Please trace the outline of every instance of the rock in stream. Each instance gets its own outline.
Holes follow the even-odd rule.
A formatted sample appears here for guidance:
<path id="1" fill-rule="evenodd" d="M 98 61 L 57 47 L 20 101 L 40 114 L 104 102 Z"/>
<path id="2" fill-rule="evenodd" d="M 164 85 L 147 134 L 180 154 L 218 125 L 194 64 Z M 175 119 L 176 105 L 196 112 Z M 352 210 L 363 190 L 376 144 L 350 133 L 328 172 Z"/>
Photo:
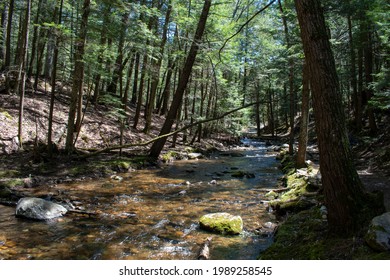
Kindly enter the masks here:
<path id="1" fill-rule="evenodd" d="M 67 213 L 67 209 L 61 205 L 39 198 L 30 197 L 26 197 L 19 200 L 16 207 L 16 213 L 15 213 L 17 217 L 21 217 L 38 220 L 47 220 L 59 217 Z"/>

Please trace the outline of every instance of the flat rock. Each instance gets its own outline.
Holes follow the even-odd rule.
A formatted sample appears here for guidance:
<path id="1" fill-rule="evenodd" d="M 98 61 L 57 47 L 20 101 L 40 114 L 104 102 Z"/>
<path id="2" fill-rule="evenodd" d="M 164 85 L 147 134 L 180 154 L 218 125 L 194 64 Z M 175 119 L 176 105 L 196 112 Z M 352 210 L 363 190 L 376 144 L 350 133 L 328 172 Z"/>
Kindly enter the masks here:
<path id="1" fill-rule="evenodd" d="M 198 153 L 192 152 L 194 153 L 189 153 L 188 156 L 189 159 L 198 159 L 203 157 L 204 156 L 200 153 Z"/>
<path id="2" fill-rule="evenodd" d="M 30 197 L 26 197 L 19 200 L 16 207 L 16 216 L 21 217 L 38 220 L 47 220 L 59 217 L 67 213 L 67 209 L 61 205 L 39 198 Z"/>
<path id="3" fill-rule="evenodd" d="M 372 220 L 366 235 L 366 241 L 369 246 L 374 249 L 378 251 L 390 251 L 390 212 L 388 212 L 376 217 Z"/>
<path id="4" fill-rule="evenodd" d="M 213 214 L 208 214 L 201 217 L 199 222 L 202 229 L 213 232 L 223 234 L 233 235 L 237 235 L 241 233 L 243 229 L 243 222 L 241 217 L 232 215 L 228 213 L 211 213 Z"/>

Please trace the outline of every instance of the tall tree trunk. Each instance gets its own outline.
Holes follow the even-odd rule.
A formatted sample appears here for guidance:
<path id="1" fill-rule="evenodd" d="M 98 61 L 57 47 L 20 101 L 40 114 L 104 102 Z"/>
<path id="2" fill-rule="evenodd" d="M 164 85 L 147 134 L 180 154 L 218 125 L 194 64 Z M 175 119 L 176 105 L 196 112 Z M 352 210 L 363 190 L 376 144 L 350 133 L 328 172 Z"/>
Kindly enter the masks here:
<path id="1" fill-rule="evenodd" d="M 363 207 L 368 205 L 363 186 L 353 164 L 352 154 L 349 145 L 343 108 L 335 62 L 331 48 L 320 0 L 295 0 L 296 7 L 302 38 L 305 57 L 309 67 L 316 127 L 320 157 L 320 166 L 326 206 L 328 210 L 328 222 L 331 233 L 338 235 L 345 235 L 353 233 L 360 228 L 363 218 L 367 218 L 368 212 L 373 209 Z"/>
<path id="2" fill-rule="evenodd" d="M 363 87 L 364 83 L 364 74 L 363 76 L 364 68 L 363 64 L 364 60 L 364 48 L 363 46 L 364 38 L 362 30 L 362 26 L 360 23 L 360 31 L 359 38 L 357 63 L 358 65 L 358 71 L 357 92 L 356 117 L 355 116 L 356 125 L 356 131 L 359 132 L 362 130 L 363 112 L 363 99 L 364 91 Z"/>
<path id="3" fill-rule="evenodd" d="M 133 128 L 135 129 L 137 128 L 141 113 L 141 109 L 143 100 L 143 94 L 144 90 L 145 78 L 148 67 L 148 56 L 145 52 L 142 64 L 142 68 L 141 75 L 139 83 L 139 87 L 138 91 L 137 102 L 136 110 L 134 118 Z"/>
<path id="4" fill-rule="evenodd" d="M 182 72 L 179 79 L 178 86 L 174 95 L 172 103 L 165 122 L 160 132 L 159 136 L 169 133 L 171 129 L 183 98 L 184 93 L 191 74 L 193 65 L 195 61 L 197 53 L 199 48 L 199 44 L 202 38 L 205 29 L 208 16 L 211 4 L 211 0 L 205 0 L 203 8 L 198 24 L 197 29 Z M 157 158 L 160 154 L 164 146 L 167 139 L 168 138 L 164 137 L 154 142 L 150 150 L 150 156 Z"/>
<path id="5" fill-rule="evenodd" d="M 364 57 L 365 79 L 365 91 L 367 103 L 372 98 L 373 94 L 371 87 L 373 80 L 373 53 L 372 30 L 372 24 L 369 19 L 366 19 L 365 30 L 364 29 L 365 39 Z M 369 123 L 369 127 L 371 135 L 377 135 L 377 127 L 375 117 L 373 110 L 369 104 L 367 104 L 367 112 Z"/>
<path id="6" fill-rule="evenodd" d="M 29 28 L 30 22 L 31 4 L 31 0 L 27 0 L 26 4 L 26 8 L 23 27 L 22 38 L 22 45 L 20 46 L 19 65 L 19 71 L 17 83 L 17 90 L 20 95 L 19 117 L 18 128 L 18 135 L 20 148 L 23 148 L 23 136 L 22 138 L 23 130 L 23 121 L 24 101 L 25 89 L 26 79 L 28 44 Z"/>
<path id="7" fill-rule="evenodd" d="M 83 59 L 84 57 L 86 40 L 87 30 L 87 26 L 90 9 L 90 0 L 84 0 L 83 9 L 82 19 L 81 19 L 79 35 L 75 42 L 75 53 L 74 57 L 75 63 L 73 75 L 73 81 L 70 104 L 69 112 L 68 117 L 68 128 L 65 148 L 69 154 L 74 150 L 74 133 L 77 132 L 80 127 L 81 116 L 80 111 L 80 103 L 82 103 L 83 88 L 84 72 L 84 63 Z M 76 115 L 77 111 L 77 119 L 75 124 Z"/>
<path id="8" fill-rule="evenodd" d="M 256 100 L 257 104 L 255 106 L 255 111 L 256 117 L 255 115 L 256 123 L 256 133 L 259 138 L 261 135 L 261 126 L 260 109 L 260 84 L 257 84 L 256 89 Z"/>
<path id="9" fill-rule="evenodd" d="M 0 27 L 2 31 L 1 33 L 0 44 L 0 59 L 2 62 L 1 66 L 0 67 L 0 71 L 4 70 L 5 64 L 5 53 L 6 49 L 5 44 L 7 36 L 7 31 L 8 11 L 8 3 L 4 3 L 3 9 L 1 12 L 1 20 Z"/>
<path id="10" fill-rule="evenodd" d="M 92 100 L 92 102 L 96 108 L 99 99 L 101 86 L 101 79 L 103 67 L 103 61 L 104 51 L 106 48 L 108 27 L 109 21 L 110 16 L 111 6 L 108 2 L 107 4 L 104 4 L 103 13 L 103 22 L 101 28 L 100 39 L 99 52 L 97 60 L 98 66 L 97 72 L 95 76 L 94 77 L 94 92 Z"/>
<path id="11" fill-rule="evenodd" d="M 14 7 L 14 0 L 10 0 L 9 2 L 8 13 L 8 19 L 6 35 L 5 51 L 5 55 L 4 68 L 5 69 L 9 68 L 11 61 L 11 41 L 12 23 Z M 9 91 L 9 89 L 6 90 Z"/>
<path id="12" fill-rule="evenodd" d="M 290 52 L 291 46 L 289 30 L 287 20 L 280 0 L 278 0 L 279 8 L 281 12 L 285 35 L 287 49 L 288 51 L 289 78 L 289 95 L 290 99 L 289 122 L 290 127 L 289 144 L 289 152 L 291 156 L 294 151 L 294 134 L 295 126 L 294 128 L 295 114 L 295 103 L 294 80 L 294 61 L 292 56 Z"/>
<path id="13" fill-rule="evenodd" d="M 41 11 L 42 4 L 43 0 L 39 0 L 38 4 L 37 11 L 34 22 L 33 35 L 32 45 L 30 61 L 28 69 L 28 73 L 27 75 L 29 80 L 32 76 L 32 74 L 34 65 L 34 61 L 36 57 L 35 52 L 36 54 L 37 48 L 37 44 L 39 32 L 38 31 L 38 27 Z"/>
<path id="14" fill-rule="evenodd" d="M 155 105 L 156 94 L 159 81 L 160 71 L 161 66 L 164 52 L 165 45 L 167 40 L 168 26 L 170 21 L 170 17 L 172 9 L 172 6 L 169 4 L 166 14 L 161 43 L 160 46 L 160 50 L 159 57 L 156 63 L 153 63 L 152 68 L 152 80 L 151 85 L 150 96 L 149 101 L 147 105 L 146 116 L 146 120 L 144 130 L 145 134 L 149 132 L 152 120 L 152 116 Z"/>
<path id="15" fill-rule="evenodd" d="M 111 81 L 107 88 L 107 92 L 113 95 L 116 95 L 117 89 L 118 80 L 122 73 L 124 66 L 123 58 L 124 56 L 124 47 L 126 31 L 127 31 L 129 13 L 124 13 L 122 17 L 122 27 L 119 38 L 117 56 L 114 67 L 114 70 Z"/>
<path id="16" fill-rule="evenodd" d="M 302 83 L 303 81 L 302 90 L 302 100 L 300 128 L 299 141 L 298 146 L 298 150 L 296 162 L 296 168 L 302 168 L 306 166 L 305 162 L 306 160 L 306 155 L 308 136 L 309 113 L 310 91 L 310 80 L 309 76 L 310 74 L 308 65 L 304 62 L 303 68 Z"/>
<path id="17" fill-rule="evenodd" d="M 51 86 L 52 86 L 50 102 L 50 107 L 48 121 L 48 148 L 49 156 L 51 157 L 53 152 L 52 131 L 53 125 L 54 105 L 56 89 L 57 67 L 58 58 L 59 52 L 59 38 L 57 35 L 56 39 L 54 52 L 53 63 L 53 71 L 51 76 L 52 78 Z M 58 25 L 62 25 L 62 16 L 63 0 L 60 0 L 57 6 L 56 7 L 56 11 L 58 11 Z"/>
<path id="18" fill-rule="evenodd" d="M 45 47 L 46 44 L 47 30 L 39 30 L 39 38 L 38 42 L 37 53 L 36 70 L 34 83 L 33 87 L 35 92 L 37 91 L 38 86 L 39 78 L 41 74 L 42 66 L 43 66 L 42 63 Z"/>
<path id="19" fill-rule="evenodd" d="M 140 54 L 137 52 L 135 56 L 135 62 L 133 84 L 132 93 L 132 97 L 130 102 L 133 104 L 136 104 L 137 102 L 137 97 L 138 81 L 140 62 Z"/>
<path id="20" fill-rule="evenodd" d="M 348 29 L 349 40 L 350 54 L 350 80 L 352 91 L 352 100 L 354 117 L 355 129 L 357 130 L 358 125 L 357 124 L 359 116 L 358 115 L 358 94 L 357 87 L 356 66 L 356 62 L 355 47 L 353 35 L 352 30 L 352 22 L 351 15 L 347 15 Z"/>

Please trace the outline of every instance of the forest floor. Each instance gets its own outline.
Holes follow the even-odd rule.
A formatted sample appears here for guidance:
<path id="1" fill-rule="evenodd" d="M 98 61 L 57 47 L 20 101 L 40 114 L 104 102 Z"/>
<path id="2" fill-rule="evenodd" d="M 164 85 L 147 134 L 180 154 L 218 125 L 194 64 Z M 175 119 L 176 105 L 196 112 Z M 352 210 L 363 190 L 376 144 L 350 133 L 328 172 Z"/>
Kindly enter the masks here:
<path id="1" fill-rule="evenodd" d="M 69 98 L 66 92 L 70 88 L 66 85 L 57 85 L 62 88 L 62 92 L 56 96 L 54 117 L 53 138 L 59 151 L 53 158 L 49 159 L 45 150 L 48 123 L 47 119 L 49 112 L 50 86 L 42 82 L 37 93 L 27 92 L 25 98 L 25 105 L 23 127 L 24 150 L 19 150 L 17 137 L 18 133 L 18 120 L 19 96 L 0 94 L 0 198 L 7 194 L 4 187 L 13 189 L 19 187 L 33 187 L 46 184 L 57 184 L 63 182 L 108 176 L 132 168 L 149 168 L 157 163 L 147 157 L 148 147 L 134 147 L 125 151 L 120 158 L 118 151 L 101 154 L 93 157 L 81 159 L 88 152 L 119 144 L 120 134 L 119 123 L 113 106 L 105 105 L 99 105 L 95 107 L 91 105 L 86 109 L 82 127 L 76 144 L 79 154 L 70 157 L 63 153 L 65 141 Z M 378 190 L 383 192 L 387 211 L 390 211 L 390 135 L 386 132 L 390 131 L 390 119 L 382 121 L 379 135 L 375 137 L 361 135 L 352 137 L 351 141 L 356 159 L 357 168 L 367 190 L 372 191 Z M 145 119 L 141 116 L 137 129 L 132 128 L 132 121 L 136 108 L 128 107 L 129 117 L 124 135 L 124 143 L 139 143 L 147 141 L 158 135 L 165 118 L 154 114 L 150 134 L 142 133 Z M 174 151 L 178 154 L 194 151 L 222 150 L 227 148 L 230 141 L 237 141 L 233 138 L 223 137 L 216 139 L 211 139 L 196 143 L 193 148 L 182 144 L 180 136 L 175 148 L 171 147 L 172 142 L 168 142 L 162 154 L 169 154 L 169 151 Z M 333 246 L 327 255 L 321 255 L 326 258 L 363 258 L 368 249 L 361 250 L 358 256 L 344 253 L 346 248 L 341 244 L 346 244 L 355 248 L 358 241 L 361 246 L 362 240 L 347 243 L 341 241 L 331 244 L 324 243 L 326 247 Z M 297 216 L 298 222 L 304 222 L 309 214 L 303 212 Z M 320 239 L 316 234 L 311 241 L 316 242 Z M 276 258 L 283 258 L 283 255 L 275 255 Z M 321 233 L 322 238 L 327 234 Z M 304 259 L 308 256 L 303 254 Z"/>
<path id="2" fill-rule="evenodd" d="M 83 157 L 89 153 L 102 149 L 120 144 L 120 128 L 115 106 L 98 104 L 97 106 L 83 102 L 86 107 L 82 125 L 76 144 L 76 153 L 70 157 L 64 152 L 69 103 L 69 86 L 61 84 L 56 85 L 61 89 L 55 100 L 53 127 L 53 140 L 58 151 L 50 159 L 46 149 L 51 86 L 46 83 L 40 82 L 37 93 L 27 89 L 24 102 L 23 139 L 23 150 L 19 150 L 18 133 L 19 95 L 0 94 L 0 185 L 9 187 L 20 186 L 34 187 L 41 185 L 50 185 L 77 180 L 82 180 L 107 176 L 130 169 L 145 168 L 155 165 L 156 161 L 148 157 L 148 146 L 142 145 L 124 149 L 121 157 L 117 150 L 90 157 Z M 200 151 L 204 153 L 217 149 L 221 150 L 231 141 L 237 141 L 237 138 L 231 138 L 221 135 L 219 139 L 209 139 L 196 142 L 190 147 L 182 142 L 183 134 L 179 132 L 178 139 L 173 147 L 172 136 L 167 142 L 159 160 L 170 160 L 170 157 L 185 157 L 187 153 Z M 163 116 L 153 115 L 152 124 L 149 134 L 143 132 L 145 121 L 142 113 L 137 128 L 133 128 L 134 106 L 128 106 L 128 116 L 123 137 L 123 144 L 143 143 L 156 137 L 165 119 Z"/>

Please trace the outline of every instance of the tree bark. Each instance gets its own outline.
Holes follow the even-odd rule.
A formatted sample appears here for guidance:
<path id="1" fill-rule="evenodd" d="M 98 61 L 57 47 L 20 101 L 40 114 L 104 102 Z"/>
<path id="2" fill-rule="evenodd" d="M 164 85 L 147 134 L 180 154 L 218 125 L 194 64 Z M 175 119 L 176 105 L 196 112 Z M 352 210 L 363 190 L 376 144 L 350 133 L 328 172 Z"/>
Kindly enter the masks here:
<path id="1" fill-rule="evenodd" d="M 181 75 L 179 79 L 178 86 L 175 93 L 168 115 L 161 130 L 159 135 L 163 135 L 169 133 L 171 129 L 183 98 L 183 95 L 185 91 L 189 78 L 191 74 L 193 65 L 195 61 L 199 46 L 201 40 L 205 29 L 208 16 L 211 4 L 211 0 L 205 0 L 202 12 L 200 17 L 195 35 L 190 49 Z M 150 156 L 157 158 L 160 154 L 164 146 L 167 139 L 168 138 L 164 137 L 154 142 L 150 150 Z"/>
<path id="2" fill-rule="evenodd" d="M 170 17 L 172 9 L 172 6 L 169 4 L 166 14 L 161 43 L 160 46 L 160 51 L 158 61 L 152 64 L 152 77 L 150 95 L 149 101 L 147 105 L 145 126 L 144 129 L 144 134 L 149 132 L 152 121 L 153 110 L 155 106 L 155 102 L 157 89 L 159 81 L 160 71 L 161 66 L 164 53 L 164 50 L 167 39 L 168 25 L 170 21 Z"/>
<path id="3" fill-rule="evenodd" d="M 7 36 L 7 30 L 8 12 L 7 7 L 8 9 L 8 3 L 4 3 L 3 9 L 1 12 L 1 21 L 0 28 L 2 29 L 0 43 L 0 59 L 2 62 L 0 69 L 0 71 L 4 70 L 5 62 L 4 64 L 5 55 L 5 51 L 6 49 L 5 44 Z"/>
<path id="4" fill-rule="evenodd" d="M 111 8 L 111 6 L 108 2 L 107 4 L 104 4 L 103 11 L 103 20 L 101 28 L 100 38 L 99 53 L 97 59 L 98 66 L 97 67 L 97 72 L 94 77 L 94 92 L 93 96 L 92 101 L 95 107 L 97 106 L 100 94 L 101 84 L 101 80 L 103 68 L 103 60 L 104 52 L 106 47 L 107 39 L 107 31 L 108 27 Z"/>
<path id="5" fill-rule="evenodd" d="M 36 57 L 35 52 L 36 54 L 37 48 L 37 44 L 39 32 L 38 31 L 38 25 L 40 21 L 39 18 L 40 20 L 41 9 L 43 0 L 39 0 L 38 4 L 37 11 L 34 22 L 33 35 L 32 43 L 31 56 L 29 64 L 28 74 L 27 75 L 29 80 L 32 76 L 32 74 L 34 63 L 34 61 Z"/>
<path id="6" fill-rule="evenodd" d="M 59 41 L 60 41 L 58 36 L 57 34 L 55 45 L 53 61 L 53 71 L 51 75 L 52 79 L 51 86 L 52 86 L 50 102 L 49 116 L 48 119 L 48 152 L 50 157 L 51 157 L 53 152 L 52 131 L 53 124 L 54 106 L 55 97 L 56 89 L 57 65 L 59 52 Z M 59 0 L 59 6 L 56 7 L 56 11 L 58 11 L 58 24 L 61 25 L 62 21 L 62 16 L 63 0 Z"/>
<path id="7" fill-rule="evenodd" d="M 8 18 L 6 39 L 5 48 L 5 54 L 4 69 L 5 69 L 9 68 L 11 61 L 11 36 L 12 26 L 12 22 L 14 7 L 14 0 L 10 0 L 8 10 Z M 7 91 L 9 90 L 8 88 Z"/>
<path id="8" fill-rule="evenodd" d="M 295 103 L 294 80 L 294 61 L 292 56 L 290 52 L 291 46 L 290 34 L 286 17 L 284 13 L 283 7 L 280 0 L 278 0 L 279 8 L 281 12 L 282 16 L 282 20 L 284 28 L 286 44 L 287 48 L 289 75 L 288 73 L 289 87 L 289 102 L 290 100 L 289 109 L 289 124 L 290 128 L 289 143 L 289 154 L 292 155 L 294 151 L 294 133 L 295 127 L 294 123 L 295 119 Z"/>
<path id="9" fill-rule="evenodd" d="M 69 154 L 74 150 L 74 134 L 80 128 L 81 118 L 80 110 L 81 111 L 80 103 L 82 103 L 83 88 L 84 72 L 84 61 L 83 61 L 85 49 L 87 30 L 87 26 L 90 9 L 90 0 L 84 0 L 83 9 L 83 13 L 80 25 L 80 32 L 78 37 L 75 43 L 75 63 L 73 75 L 73 82 L 71 96 L 70 107 L 68 117 L 68 128 L 65 148 Z M 76 110 L 78 116 L 75 124 L 76 114 Z"/>
<path id="10" fill-rule="evenodd" d="M 337 235 L 346 235 L 357 231 L 361 226 L 364 217 L 367 218 L 368 212 L 373 209 L 367 208 L 367 198 L 364 192 L 364 188 L 354 166 L 348 139 L 343 108 L 335 62 L 331 48 L 320 0 L 295 0 L 296 7 L 301 33 L 305 56 L 311 75 L 311 84 L 316 127 L 320 156 L 320 166 L 325 199 L 325 203 L 328 209 L 328 220 L 330 232 Z"/>
<path id="11" fill-rule="evenodd" d="M 303 68 L 303 73 L 302 78 L 303 82 L 302 89 L 302 107 L 300 126 L 300 130 L 298 146 L 298 150 L 296 162 L 296 168 L 302 168 L 306 166 L 305 162 L 306 160 L 306 155 L 308 136 L 309 113 L 310 89 L 310 80 L 309 76 L 310 74 L 309 69 L 307 63 L 304 63 Z"/>
<path id="12" fill-rule="evenodd" d="M 26 81 L 27 59 L 27 52 L 28 45 L 29 29 L 31 9 L 31 0 L 27 0 L 26 4 L 26 8 L 22 36 L 22 45 L 20 46 L 19 63 L 19 71 L 17 83 L 17 90 L 20 95 L 19 113 L 18 132 L 19 144 L 20 148 L 23 148 L 23 136 L 22 138 L 23 130 L 23 119 L 24 103 L 25 87 Z"/>

